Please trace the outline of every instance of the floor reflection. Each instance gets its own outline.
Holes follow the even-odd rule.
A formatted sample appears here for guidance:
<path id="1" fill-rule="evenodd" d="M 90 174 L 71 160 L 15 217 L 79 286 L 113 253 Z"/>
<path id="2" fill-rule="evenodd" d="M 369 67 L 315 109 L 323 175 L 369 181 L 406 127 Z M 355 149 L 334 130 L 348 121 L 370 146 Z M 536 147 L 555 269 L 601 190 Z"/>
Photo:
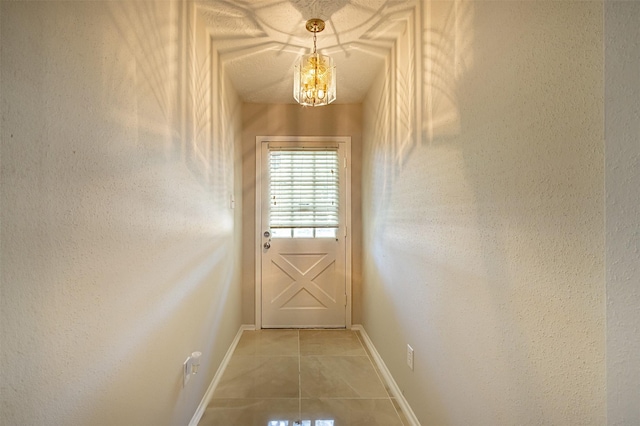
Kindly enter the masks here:
<path id="1" fill-rule="evenodd" d="M 312 420 L 303 420 L 301 421 L 297 421 L 293 423 L 293 426 L 334 426 L 334 420 L 315 420 L 312 424 Z M 289 421 L 281 421 L 275 420 L 277 421 L 270 421 L 267 426 L 289 426 Z"/>

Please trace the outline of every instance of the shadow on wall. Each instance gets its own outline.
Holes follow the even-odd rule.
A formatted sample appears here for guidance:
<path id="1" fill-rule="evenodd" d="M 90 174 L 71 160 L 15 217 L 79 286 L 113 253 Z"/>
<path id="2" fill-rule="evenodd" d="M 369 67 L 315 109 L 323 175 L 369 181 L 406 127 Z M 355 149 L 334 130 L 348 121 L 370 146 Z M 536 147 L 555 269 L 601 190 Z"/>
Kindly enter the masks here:
<path id="1" fill-rule="evenodd" d="M 371 171 L 372 187 L 377 189 L 376 211 L 384 212 L 389 204 L 394 179 L 419 144 L 443 141 L 458 136 L 461 128 L 461 117 L 458 102 L 458 86 L 463 77 L 473 66 L 473 3 L 469 0 L 458 0 L 454 2 L 441 2 L 421 1 L 402 8 L 389 11 L 364 37 L 372 42 L 355 44 L 356 48 L 381 56 L 385 61 L 378 92 L 369 93 L 369 97 L 376 115 L 370 126 L 371 132 L 368 142 L 373 144 L 369 152 L 377 158 L 370 159 L 372 164 L 383 165 Z M 387 222 L 383 214 L 375 226 L 383 226 Z"/>
<path id="2" fill-rule="evenodd" d="M 165 22 L 164 26 L 155 26 L 158 6 L 150 2 L 112 2 L 110 6 L 112 18 L 126 44 L 112 47 L 135 54 L 135 66 L 128 70 L 127 75 L 115 75 L 104 84 L 105 102 L 118 101 L 111 98 L 119 94 L 126 97 L 132 87 L 141 95 L 138 102 L 147 102 L 147 105 L 125 106 L 139 112 L 145 107 L 154 112 L 159 112 L 164 120 L 153 122 L 152 118 L 137 117 L 127 110 L 113 112 L 115 121 L 140 126 L 152 133 L 161 134 L 169 132 L 174 146 L 165 146 L 165 150 L 180 149 L 184 161 L 195 177 L 208 189 L 228 188 L 233 184 L 226 172 L 233 161 L 233 144 L 229 141 L 230 125 L 223 117 L 230 117 L 239 113 L 239 105 L 227 102 L 227 84 L 223 66 L 211 52 L 216 46 L 212 45 L 209 23 L 204 19 L 206 15 L 198 4 L 186 3 L 175 10 L 174 22 Z M 219 201 L 224 201 L 229 194 L 221 193 Z M 137 123 L 130 123 L 135 116 Z M 119 56 L 115 51 L 114 58 Z"/>
<path id="3" fill-rule="evenodd" d="M 376 0 L 365 3 L 354 0 L 345 0 L 325 2 L 280 1 L 271 4 L 214 0 L 199 5 L 222 62 L 233 71 L 230 76 L 241 97 L 247 102 L 259 102 L 266 95 L 272 98 L 274 103 L 293 103 L 290 77 L 292 73 L 294 63 L 302 53 L 308 52 L 311 42 L 309 33 L 305 28 L 305 20 L 318 17 L 324 19 L 327 25 L 318 40 L 318 51 L 333 56 L 338 70 L 351 69 L 356 72 L 338 72 L 337 76 L 340 93 L 339 98 L 341 103 L 359 103 L 363 100 L 356 93 L 364 92 L 376 71 L 375 67 L 364 69 L 360 65 L 361 61 L 372 56 L 383 59 L 397 46 L 399 54 L 411 54 L 406 50 L 416 48 L 418 53 L 423 46 L 415 46 L 410 32 L 423 29 L 419 15 L 408 16 L 414 9 L 420 14 L 424 8 L 421 1 L 408 1 Z M 395 69 L 399 74 L 397 90 L 405 95 L 404 103 L 421 82 L 408 80 L 416 76 L 421 79 L 420 69 L 407 70 L 412 75 L 402 75 L 401 69 Z M 451 46 L 440 45 L 442 41 L 435 35 L 423 41 L 438 43 L 437 48 L 447 52 L 449 48 L 457 49 L 456 56 L 461 57 L 460 49 L 465 49 L 464 42 L 458 39 L 453 41 Z M 456 1 L 456 20 L 452 25 L 467 25 L 461 17 L 468 2 Z M 264 75 L 286 76 L 264 83 Z M 409 108 L 409 105 L 401 104 L 397 108 Z M 433 81 L 434 86 L 443 82 Z M 395 40 L 401 36 L 407 36 L 401 40 Z M 457 28 L 459 35 L 464 29 Z M 423 67 L 420 62 L 415 67 Z"/>
<path id="4" fill-rule="evenodd" d="M 9 186 L 17 208 L 3 207 L 3 294 L 10 297 L 1 307 L 11 306 L 10 339 L 3 343 L 3 368 L 13 372 L 6 382 L 8 409 L 2 418 L 16 424 L 63 424 L 183 424 L 191 417 L 237 328 L 240 302 L 236 261 L 239 243 L 229 200 L 234 190 L 234 122 L 239 120 L 239 108 L 220 68 L 211 64 L 206 26 L 193 17 L 192 4 L 184 2 L 54 2 L 1 5 L 15 22 L 10 38 L 3 28 L 2 55 L 24 49 L 23 40 L 32 40 L 39 54 L 24 50 L 25 61 L 3 65 L 2 87 L 24 84 L 24 77 L 3 70 L 30 65 L 40 90 L 32 98 L 13 90 L 14 100 L 27 99 L 20 116 L 9 110 L 6 123 L 17 137 L 7 151 L 9 160 L 31 172 L 17 173 L 3 167 L 3 195 Z M 183 355 L 199 349 L 205 354 L 201 374 L 183 390 L 180 384 Z"/>
<path id="5" fill-rule="evenodd" d="M 473 64 L 471 45 L 473 41 L 473 3 L 468 0 L 457 0 L 449 7 L 432 8 L 432 1 L 394 2 L 389 0 L 373 2 L 374 6 L 364 6 L 350 0 L 342 0 L 321 5 L 317 2 L 282 2 L 286 5 L 237 4 L 221 0 L 214 1 L 190 6 L 197 9 L 195 21 L 184 16 L 174 16 L 188 25 L 188 35 L 152 27 L 153 19 L 141 19 L 142 25 L 135 23 L 136 17 L 152 17 L 157 14 L 155 6 L 146 2 L 116 2 L 111 6 L 113 19 L 129 49 L 137 54 L 137 69 L 130 69 L 128 75 L 116 76 L 104 86 L 106 100 L 130 89 L 132 83 L 142 93 L 149 94 L 164 117 L 175 123 L 173 138 L 181 144 L 185 161 L 204 182 L 216 183 L 227 176 L 215 176 L 233 158 L 228 144 L 211 142 L 225 139 L 224 134 L 227 127 L 218 119 L 231 111 L 216 111 L 229 106 L 214 101 L 224 98 L 224 71 L 226 66 L 238 60 L 250 59 L 267 51 L 289 52 L 297 55 L 309 49 L 308 33 L 304 29 L 305 19 L 318 16 L 328 20 L 328 26 L 332 25 L 331 17 L 349 6 L 363 12 L 366 17 L 345 27 L 344 21 L 339 21 L 340 27 L 322 34 L 332 40 L 324 50 L 361 51 L 385 60 L 386 86 L 378 101 L 379 116 L 375 140 L 381 143 L 393 143 L 390 160 L 396 169 L 401 166 L 419 141 L 433 141 L 435 137 L 455 136 L 461 127 L 456 88 L 457 82 Z M 140 122 L 145 117 L 139 117 L 137 123 L 152 132 L 164 132 L 166 123 Z M 282 8 L 283 19 L 272 22 L 263 17 L 270 8 Z M 115 120 L 133 124 L 131 111 L 114 111 Z M 264 86 L 290 84 L 289 72 L 281 72 L 284 77 Z M 210 45 L 197 44 L 195 39 L 207 39 Z M 296 17 L 295 23 L 285 18 Z M 175 134 L 176 129 L 181 129 L 183 134 Z M 210 55 L 212 47 L 218 55 Z M 171 34 L 171 40 L 166 40 L 166 34 Z M 286 66 L 292 68 L 293 61 Z"/>
<path id="6" fill-rule="evenodd" d="M 322 34 L 322 51 L 329 53 L 341 52 L 347 57 L 353 54 L 362 54 L 378 58 L 384 62 L 385 88 L 377 97 L 378 107 L 375 141 L 393 145 L 389 159 L 396 170 L 401 167 L 419 141 L 432 141 L 436 138 L 454 136 L 460 132 L 460 117 L 456 88 L 459 81 L 473 65 L 473 3 L 469 0 L 458 0 L 434 7 L 434 2 L 421 0 L 401 2 L 382 0 L 371 2 L 366 7 L 352 0 L 343 0 L 332 2 L 279 2 L 271 4 L 240 4 L 217 0 L 197 5 L 218 54 L 219 67 L 235 69 L 235 63 L 250 60 L 257 75 L 279 75 L 284 76 L 268 83 L 250 73 L 238 77 L 236 88 L 254 93 L 272 93 L 277 86 L 280 93 L 291 93 L 290 75 L 298 55 L 309 50 L 309 36 L 304 27 L 305 21 L 313 16 L 327 20 L 327 29 Z M 275 51 L 283 55 L 274 64 L 262 59 L 263 54 Z M 339 80 L 340 89 L 348 90 L 349 84 Z M 354 19 L 350 21 L 345 19 L 352 11 Z M 253 86 L 255 80 L 261 80 L 260 86 Z M 271 72 L 274 66 L 280 67 L 277 72 Z M 337 78 L 347 78 L 339 73 Z M 242 98 L 250 100 L 251 94 Z M 293 102 L 289 95 L 286 102 Z"/>
<path id="7" fill-rule="evenodd" d="M 374 339 L 394 344 L 396 349 L 381 349 L 411 403 L 431 422 L 498 424 L 525 421 L 584 424 L 600 423 L 602 339 L 602 163 L 601 83 L 601 3 L 435 1 L 421 3 L 382 23 L 395 41 L 384 70 L 365 103 L 367 142 L 365 165 L 365 308 Z M 415 342 L 416 370 L 407 374 L 400 350 L 406 336 L 394 337 L 403 331 Z M 465 410 L 450 409 L 430 402 L 440 400 Z M 565 406 L 579 407 L 568 413 Z"/>
<path id="8" fill-rule="evenodd" d="M 458 135 L 460 131 L 460 114 L 458 102 L 457 88 L 460 80 L 473 65 L 473 3 L 468 0 L 458 0 L 454 2 L 446 2 L 445 8 L 441 2 L 423 1 L 388 13 L 363 37 L 378 45 L 376 50 L 371 50 L 372 44 L 357 46 L 386 58 L 383 78 L 384 86 L 381 92 L 371 97 L 375 100 L 377 115 L 373 138 L 377 144 L 383 144 L 392 157 L 388 159 L 395 171 L 401 168 L 415 147 L 422 142 L 428 142 Z M 393 43 L 390 48 L 383 48 L 390 39 Z"/>
<path id="9" fill-rule="evenodd" d="M 414 377 L 405 371 L 403 359 L 397 359 L 398 351 L 384 349 L 385 360 L 418 413 L 446 405 L 446 387 L 438 351 L 422 347 L 440 342 L 450 350 L 447 354 L 450 360 L 465 358 L 468 349 L 448 336 L 442 325 L 455 329 L 458 321 L 448 311 L 452 307 L 424 299 L 422 293 L 427 281 L 437 281 L 443 276 L 455 277 L 457 282 L 469 281 L 472 274 L 448 264 L 435 252 L 437 244 L 418 244 L 416 233 L 427 237 L 431 227 L 438 228 L 438 223 L 424 223 L 435 217 L 424 209 L 437 208 L 425 199 L 425 167 L 455 167 L 454 163 L 443 164 L 413 163 L 411 176 L 401 175 L 409 160 L 423 144 L 441 145 L 460 136 L 462 126 L 458 92 L 465 76 L 473 67 L 474 6 L 471 1 L 460 0 L 453 2 L 419 2 L 395 11 L 365 35 L 374 42 L 393 41 L 389 49 L 375 48 L 385 60 L 384 68 L 365 105 L 368 110 L 368 145 L 364 179 L 369 181 L 363 206 L 370 208 L 365 225 L 365 282 L 365 305 L 375 306 L 374 318 L 385 318 L 384 324 L 378 324 L 376 319 L 366 319 L 376 338 L 384 339 L 384 332 L 396 334 L 395 342 L 413 342 L 419 357 Z M 441 411 L 431 413 L 428 422 L 435 424 L 451 423 L 453 418 Z M 415 329 L 416 322 L 432 323 L 441 314 L 451 320 L 431 327 L 425 325 L 418 334 Z M 435 291 L 446 294 L 451 289 L 439 289 Z M 459 362 L 459 370 L 464 370 L 465 362 Z M 439 294 L 430 294 L 431 299 L 438 299 Z M 454 182 L 441 182 L 452 187 Z M 361 48 L 372 49 L 370 44 Z M 411 311 L 415 317 L 407 318 Z M 444 232 L 456 230 L 455 226 Z M 374 235 L 366 230 L 376 230 Z"/>

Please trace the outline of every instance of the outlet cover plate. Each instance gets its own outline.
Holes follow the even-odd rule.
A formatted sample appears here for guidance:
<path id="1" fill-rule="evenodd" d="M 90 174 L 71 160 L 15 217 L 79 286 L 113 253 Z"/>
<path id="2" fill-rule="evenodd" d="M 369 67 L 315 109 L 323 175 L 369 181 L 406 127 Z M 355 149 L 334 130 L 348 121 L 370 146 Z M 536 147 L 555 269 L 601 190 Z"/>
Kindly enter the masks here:
<path id="1" fill-rule="evenodd" d="M 409 345 L 407 345 L 407 364 L 412 371 L 414 368 L 414 352 L 413 348 Z"/>

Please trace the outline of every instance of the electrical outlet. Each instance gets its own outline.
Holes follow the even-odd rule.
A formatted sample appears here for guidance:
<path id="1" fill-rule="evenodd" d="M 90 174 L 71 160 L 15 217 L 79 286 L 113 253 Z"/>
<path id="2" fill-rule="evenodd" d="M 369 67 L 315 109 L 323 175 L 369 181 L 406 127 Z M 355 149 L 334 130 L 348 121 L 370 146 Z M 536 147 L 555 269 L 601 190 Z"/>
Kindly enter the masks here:
<path id="1" fill-rule="evenodd" d="M 414 368 L 414 352 L 413 348 L 409 345 L 407 345 L 407 364 L 412 371 Z"/>

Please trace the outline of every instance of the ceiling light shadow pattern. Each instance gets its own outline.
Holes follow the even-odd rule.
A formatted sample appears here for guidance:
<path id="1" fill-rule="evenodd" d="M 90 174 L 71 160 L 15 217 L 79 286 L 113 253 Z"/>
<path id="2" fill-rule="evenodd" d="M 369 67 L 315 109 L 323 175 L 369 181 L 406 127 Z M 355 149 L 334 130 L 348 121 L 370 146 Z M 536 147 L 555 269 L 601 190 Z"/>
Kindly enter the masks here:
<path id="1" fill-rule="evenodd" d="M 229 171 L 233 169 L 233 133 L 238 130 L 226 124 L 233 122 L 233 117 L 239 114 L 239 105 L 234 96 L 227 93 L 228 85 L 224 84 L 225 77 L 221 70 L 219 55 L 213 55 L 212 41 L 209 31 L 209 27 L 193 2 L 185 2 L 177 4 L 173 14 L 177 23 L 173 32 L 172 57 L 176 58 L 176 64 L 172 66 L 172 99 L 174 103 L 172 110 L 173 132 L 171 136 L 172 149 L 180 152 L 183 163 L 193 179 L 198 182 L 201 187 L 210 192 L 212 200 L 218 205 L 228 204 L 230 195 L 233 190 L 233 183 Z"/>
<path id="2" fill-rule="evenodd" d="M 167 28 L 173 23 L 159 18 L 168 6 L 160 3 L 146 2 L 109 2 L 108 6 L 111 19 L 123 42 L 112 48 L 119 60 L 128 60 L 131 55 L 135 60 L 135 67 L 131 67 L 129 75 L 114 75 L 110 73 L 115 67 L 108 63 L 104 63 L 105 77 L 103 84 L 103 93 L 105 104 L 121 94 L 127 95 L 131 91 L 130 84 L 134 85 L 136 92 L 142 94 L 144 98 L 154 99 L 164 118 L 170 119 L 174 112 L 175 100 L 172 96 L 175 87 L 165 83 L 172 80 L 178 65 L 177 48 L 177 40 L 168 38 L 166 28 L 154 26 L 154 23 L 161 22 Z M 114 110 L 114 116 L 125 120 L 130 119 L 129 114 L 122 114 Z M 165 125 L 160 123 L 150 123 L 150 129 Z M 134 21 L 139 16 L 145 16 L 149 19 Z M 110 48 L 109 43 L 105 39 L 105 48 Z"/>
<path id="3" fill-rule="evenodd" d="M 358 49 L 385 56 L 383 91 L 369 97 L 376 107 L 377 120 L 373 130 L 375 143 L 380 144 L 393 175 L 399 172 L 417 145 L 456 136 L 460 131 L 461 121 L 458 99 L 458 87 L 463 76 L 474 65 L 471 49 L 473 38 L 473 3 L 469 0 L 457 0 L 446 2 L 417 1 L 413 2 L 402 2 L 402 6 L 387 9 L 383 19 L 379 21 L 355 44 Z"/>
<path id="4" fill-rule="evenodd" d="M 422 82 L 425 92 L 423 99 L 423 106 L 424 112 L 421 125 L 423 140 L 432 141 L 436 138 L 456 136 L 460 130 L 460 115 L 457 90 L 460 80 L 473 65 L 473 3 L 469 0 L 457 0 L 449 3 L 426 3 L 424 26 L 422 38 L 423 42 L 424 69 L 422 73 Z"/>
<path id="5" fill-rule="evenodd" d="M 373 55 L 381 55 L 385 60 L 383 73 L 369 91 L 365 107 L 372 116 L 365 136 L 370 148 L 364 153 L 376 167 L 369 171 L 370 187 L 376 188 L 375 211 L 379 212 L 372 227 L 380 230 L 380 234 L 384 234 L 385 215 L 393 193 L 394 182 L 417 147 L 421 144 L 443 143 L 459 134 L 462 123 L 458 94 L 459 87 L 467 73 L 473 66 L 473 2 L 469 0 L 456 0 L 443 2 L 420 1 L 404 2 L 402 6 L 388 9 L 384 19 L 378 22 L 355 46 Z"/>
<path id="6" fill-rule="evenodd" d="M 214 105 L 211 101 L 213 87 L 211 75 L 214 69 L 210 52 L 210 39 L 207 34 L 206 28 L 201 19 L 188 13 L 185 41 L 185 66 L 186 70 L 183 76 L 184 94 L 182 101 L 183 105 L 183 150 L 185 162 L 192 174 L 196 177 L 206 186 L 210 186 L 213 180 L 213 170 L 212 153 L 213 149 L 212 126 L 212 120 L 216 119 L 212 109 Z"/>
<path id="7" fill-rule="evenodd" d="M 376 141 L 392 147 L 384 153 L 397 172 L 418 144 L 458 134 L 461 123 L 457 95 L 457 84 L 473 63 L 471 48 L 473 40 L 473 3 L 469 0 L 434 2 L 423 0 L 342 0 L 333 2 L 268 0 L 248 1 L 214 0 L 195 4 L 196 9 L 211 38 L 212 56 L 219 59 L 219 72 L 226 74 L 243 102 L 264 103 L 294 103 L 291 86 L 294 64 L 298 57 L 309 50 L 310 37 L 303 24 L 311 17 L 324 17 L 328 22 L 317 50 L 333 57 L 340 72 L 337 79 L 339 103 L 358 103 L 363 101 L 380 71 L 384 80 L 384 92 L 377 95 L 379 122 L 387 125 L 375 127 L 386 134 L 374 137 Z"/>
<path id="8" fill-rule="evenodd" d="M 354 48 L 352 43 L 356 43 L 380 21 L 386 19 L 390 12 L 416 1 L 380 0 L 361 1 L 355 0 L 321 1 L 303 0 L 284 1 L 280 0 L 244 1 L 215 0 L 196 3 L 199 13 L 207 24 L 214 48 L 220 55 L 232 83 L 243 101 L 259 103 L 294 103 L 290 85 L 295 61 L 302 53 L 308 53 L 311 37 L 305 28 L 305 22 L 312 18 L 323 18 L 326 22 L 326 28 L 318 46 L 319 53 L 340 52 L 334 58 L 336 67 L 344 71 L 337 76 L 340 103 L 361 103 L 381 63 L 376 55 L 370 56 L 365 49 Z M 354 49 L 358 54 L 352 55 Z"/>

